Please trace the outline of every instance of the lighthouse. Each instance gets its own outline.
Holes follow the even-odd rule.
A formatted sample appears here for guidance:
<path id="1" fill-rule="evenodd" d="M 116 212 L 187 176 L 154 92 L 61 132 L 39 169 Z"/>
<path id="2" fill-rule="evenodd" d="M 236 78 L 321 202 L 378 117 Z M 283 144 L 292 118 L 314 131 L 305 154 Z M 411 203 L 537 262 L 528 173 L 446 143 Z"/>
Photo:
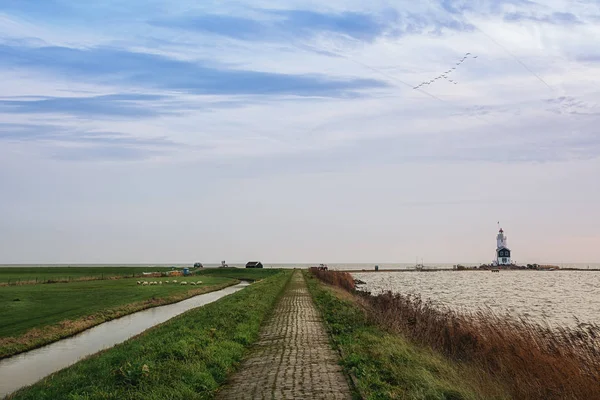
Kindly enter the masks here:
<path id="1" fill-rule="evenodd" d="M 500 228 L 497 237 L 497 242 L 496 255 L 494 264 L 499 266 L 506 265 L 511 265 L 511 252 L 507 245 L 507 238 L 504 234 L 503 228 Z"/>

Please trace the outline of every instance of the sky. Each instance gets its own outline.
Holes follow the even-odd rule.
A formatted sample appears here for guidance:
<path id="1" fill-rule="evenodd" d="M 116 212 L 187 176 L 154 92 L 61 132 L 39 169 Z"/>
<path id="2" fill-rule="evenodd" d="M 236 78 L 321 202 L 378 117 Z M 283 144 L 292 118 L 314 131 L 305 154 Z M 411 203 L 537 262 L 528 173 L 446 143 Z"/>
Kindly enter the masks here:
<path id="1" fill-rule="evenodd" d="M 505 231 L 515 262 L 600 262 L 600 103 L 600 3 L 590 0 L 365 1 L 349 0 L 214 1 L 146 0 L 84 2 L 72 0 L 2 0 L 0 8 L 0 263 L 194 263 L 243 262 L 256 259 L 268 263 L 400 263 L 423 259 L 427 263 L 490 262 L 494 256 L 498 221 Z"/>

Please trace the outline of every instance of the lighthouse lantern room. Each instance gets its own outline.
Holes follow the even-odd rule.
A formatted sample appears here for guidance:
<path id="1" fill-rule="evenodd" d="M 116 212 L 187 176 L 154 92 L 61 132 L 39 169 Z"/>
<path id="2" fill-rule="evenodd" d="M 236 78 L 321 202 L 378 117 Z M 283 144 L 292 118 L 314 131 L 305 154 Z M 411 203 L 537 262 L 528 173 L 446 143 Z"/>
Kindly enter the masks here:
<path id="1" fill-rule="evenodd" d="M 497 240 L 496 257 L 494 263 L 496 265 L 512 265 L 511 258 L 511 252 L 507 245 L 507 238 L 504 234 L 503 228 L 500 228 L 497 236 Z"/>

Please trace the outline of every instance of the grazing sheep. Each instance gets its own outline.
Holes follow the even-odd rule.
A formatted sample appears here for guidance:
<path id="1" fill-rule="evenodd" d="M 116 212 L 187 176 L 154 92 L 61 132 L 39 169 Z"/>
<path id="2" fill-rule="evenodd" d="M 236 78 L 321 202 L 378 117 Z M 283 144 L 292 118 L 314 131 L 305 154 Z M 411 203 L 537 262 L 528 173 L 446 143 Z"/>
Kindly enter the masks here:
<path id="1" fill-rule="evenodd" d="M 137 281 L 137 285 L 140 285 L 141 283 L 141 281 Z"/>
<path id="2" fill-rule="evenodd" d="M 164 282 L 167 284 L 170 282 L 167 280 Z"/>
<path id="3" fill-rule="evenodd" d="M 177 283 L 178 281 L 177 280 L 173 280 L 173 283 Z"/>
<path id="4" fill-rule="evenodd" d="M 149 284 L 147 281 L 144 281 L 143 284 L 145 286 Z"/>
<path id="5" fill-rule="evenodd" d="M 164 283 L 161 281 L 159 281 L 159 285 L 162 285 Z"/>
<path id="6" fill-rule="evenodd" d="M 196 285 L 196 283 L 194 282 L 190 282 L 191 285 Z"/>
<path id="7" fill-rule="evenodd" d="M 184 281 L 179 284 L 183 285 L 187 285 L 187 282 Z"/>
<path id="8" fill-rule="evenodd" d="M 197 281 L 197 284 L 202 284 L 202 281 Z"/>

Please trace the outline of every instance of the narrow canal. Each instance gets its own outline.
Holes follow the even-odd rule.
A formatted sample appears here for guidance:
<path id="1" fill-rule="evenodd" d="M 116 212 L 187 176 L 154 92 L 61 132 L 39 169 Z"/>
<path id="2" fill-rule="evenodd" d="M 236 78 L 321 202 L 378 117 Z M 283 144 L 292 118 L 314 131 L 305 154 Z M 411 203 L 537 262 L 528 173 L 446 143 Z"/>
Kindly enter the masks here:
<path id="1" fill-rule="evenodd" d="M 104 323 L 73 336 L 31 351 L 19 354 L 12 357 L 0 360 L 0 399 L 24 386 L 30 385 L 51 374 L 75 363 L 79 360 L 120 343 L 154 326 L 162 323 L 188 310 L 208 304 L 240 290 L 249 285 L 248 281 L 217 291 L 200 295 L 175 303 L 145 310 Z"/>

